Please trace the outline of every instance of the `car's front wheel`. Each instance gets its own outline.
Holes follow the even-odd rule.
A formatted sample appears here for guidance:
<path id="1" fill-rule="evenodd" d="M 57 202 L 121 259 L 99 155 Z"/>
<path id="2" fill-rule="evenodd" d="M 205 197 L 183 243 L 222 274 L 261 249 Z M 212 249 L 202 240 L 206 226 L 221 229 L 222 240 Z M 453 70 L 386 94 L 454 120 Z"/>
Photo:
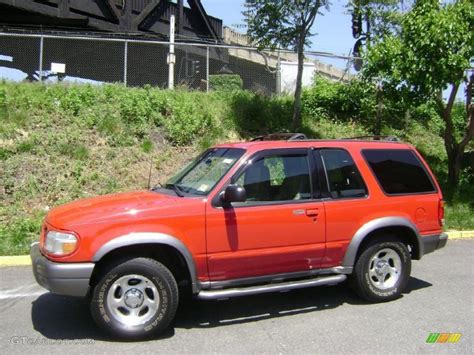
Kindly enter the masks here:
<path id="1" fill-rule="evenodd" d="M 357 260 L 351 279 L 351 284 L 356 293 L 364 299 L 371 302 L 378 302 L 389 301 L 398 298 L 405 289 L 409 279 L 411 271 L 411 258 L 410 253 L 404 243 L 394 240 L 388 240 L 374 243 L 370 245 L 362 252 Z"/>
<path id="2" fill-rule="evenodd" d="M 167 328 L 175 315 L 178 304 L 178 290 L 176 282 L 171 272 L 162 264 L 153 259 L 145 258 L 134 258 L 120 263 L 113 267 L 101 277 L 94 289 L 91 302 L 91 313 L 96 323 L 103 329 L 114 336 L 129 339 L 140 339 L 155 335 Z"/>

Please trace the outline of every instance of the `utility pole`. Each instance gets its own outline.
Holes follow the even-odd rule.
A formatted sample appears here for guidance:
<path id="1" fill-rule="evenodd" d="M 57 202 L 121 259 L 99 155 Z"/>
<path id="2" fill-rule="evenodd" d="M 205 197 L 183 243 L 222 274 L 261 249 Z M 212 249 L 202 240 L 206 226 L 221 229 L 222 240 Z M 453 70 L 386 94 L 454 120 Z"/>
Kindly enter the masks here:
<path id="1" fill-rule="evenodd" d="M 176 59 L 175 56 L 175 49 L 174 45 L 175 41 L 175 15 L 171 13 L 170 20 L 170 41 L 168 58 L 167 59 L 169 67 L 169 72 L 168 89 L 172 90 L 173 88 L 174 90 L 174 69 Z"/>

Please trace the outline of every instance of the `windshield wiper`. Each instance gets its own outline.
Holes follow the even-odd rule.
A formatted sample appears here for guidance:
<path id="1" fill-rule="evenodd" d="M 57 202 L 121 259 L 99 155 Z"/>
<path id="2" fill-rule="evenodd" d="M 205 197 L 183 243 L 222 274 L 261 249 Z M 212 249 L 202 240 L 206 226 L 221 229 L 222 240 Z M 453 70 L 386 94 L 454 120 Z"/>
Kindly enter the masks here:
<path id="1" fill-rule="evenodd" d="M 178 184 L 168 184 L 167 183 L 166 188 L 172 188 L 176 194 L 176 195 L 180 197 L 184 197 L 185 196 L 181 188 Z"/>

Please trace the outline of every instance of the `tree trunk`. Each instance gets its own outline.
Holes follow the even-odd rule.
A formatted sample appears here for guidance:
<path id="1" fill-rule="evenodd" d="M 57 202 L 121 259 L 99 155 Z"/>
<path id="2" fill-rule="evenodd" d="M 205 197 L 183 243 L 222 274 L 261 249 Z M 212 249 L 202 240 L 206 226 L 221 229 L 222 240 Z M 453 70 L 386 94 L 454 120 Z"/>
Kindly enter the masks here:
<path id="1" fill-rule="evenodd" d="M 438 111 L 445 124 L 444 139 L 444 143 L 448 159 L 448 184 L 449 188 L 456 188 L 459 183 L 459 176 L 461 165 L 461 161 L 463 150 L 460 155 L 459 145 L 456 142 L 454 134 L 454 126 L 451 115 L 459 85 L 453 83 L 452 88 L 447 104 L 445 105 L 442 98 L 441 93 L 437 100 L 438 104 Z"/>
<path id="2" fill-rule="evenodd" d="M 294 108 L 293 112 L 292 125 L 294 130 L 298 130 L 301 126 L 301 107 L 302 85 L 302 80 L 304 65 L 304 52 L 305 36 L 302 32 L 300 35 L 299 42 L 297 47 L 298 55 L 298 68 L 297 75 L 295 92 L 294 97 Z"/>
<path id="3" fill-rule="evenodd" d="M 463 137 L 459 143 L 455 143 L 454 132 L 454 128 L 451 117 L 452 105 L 454 101 L 453 95 L 456 96 L 458 86 L 454 85 L 447 105 L 443 113 L 443 118 L 446 124 L 445 137 L 445 144 L 448 156 L 448 185 L 453 188 L 457 187 L 459 184 L 460 173 L 462 165 L 462 160 L 466 146 L 474 137 L 474 107 L 472 103 L 472 93 L 474 82 L 474 72 L 468 79 L 466 85 L 466 111 L 467 121 Z"/>
<path id="4" fill-rule="evenodd" d="M 453 150 L 449 156 L 448 154 L 448 186 L 451 188 L 456 188 L 459 184 L 460 173 L 462 160 L 463 152 L 461 153 L 457 150 Z"/>

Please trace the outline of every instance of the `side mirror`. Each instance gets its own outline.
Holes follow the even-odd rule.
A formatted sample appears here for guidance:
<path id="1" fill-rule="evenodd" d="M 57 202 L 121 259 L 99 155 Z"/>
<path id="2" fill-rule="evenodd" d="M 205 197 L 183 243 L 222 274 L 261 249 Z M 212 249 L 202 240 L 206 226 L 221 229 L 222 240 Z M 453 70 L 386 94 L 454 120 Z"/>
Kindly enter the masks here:
<path id="1" fill-rule="evenodd" d="M 221 196 L 221 200 L 227 203 L 238 202 L 245 202 L 246 200 L 246 192 L 244 187 L 237 185 L 228 185 L 225 190 L 222 194 Z"/>

